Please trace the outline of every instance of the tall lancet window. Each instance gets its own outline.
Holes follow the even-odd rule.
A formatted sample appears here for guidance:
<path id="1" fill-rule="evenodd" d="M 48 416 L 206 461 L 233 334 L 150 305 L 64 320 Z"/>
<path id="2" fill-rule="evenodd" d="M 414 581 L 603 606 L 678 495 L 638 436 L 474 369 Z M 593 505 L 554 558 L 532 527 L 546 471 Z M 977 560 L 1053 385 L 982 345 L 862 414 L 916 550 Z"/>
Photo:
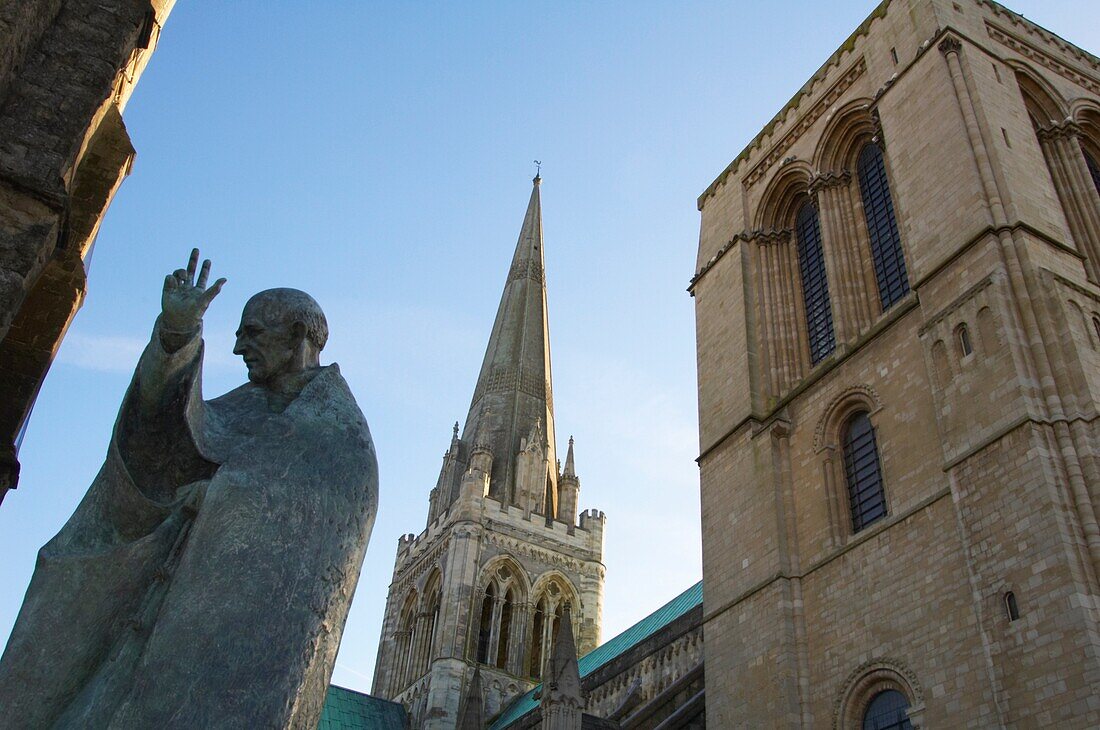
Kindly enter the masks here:
<path id="1" fill-rule="evenodd" d="M 843 432 L 843 458 L 849 494 L 849 501 L 853 527 L 853 532 L 857 532 L 886 515 L 886 503 L 874 429 L 866 412 L 858 412 L 850 418 Z"/>
<path id="2" fill-rule="evenodd" d="M 529 676 L 537 678 L 541 676 L 543 659 L 543 641 L 545 633 L 547 614 L 547 598 L 544 596 L 537 602 L 532 621 L 532 636 L 528 672 Z"/>
<path id="3" fill-rule="evenodd" d="M 886 310 L 910 292 L 904 257 L 881 149 L 874 143 L 867 143 L 860 152 L 857 165 L 860 189 L 865 217 L 870 239 L 870 245 L 882 309 Z"/>
<path id="4" fill-rule="evenodd" d="M 1100 194 L 1100 165 L 1087 149 L 1081 148 L 1093 183 L 1096 189 L 1098 194 Z"/>
<path id="5" fill-rule="evenodd" d="M 826 274 L 818 214 L 814 205 L 808 200 L 799 208 L 796 218 L 796 235 L 811 362 L 815 365 L 830 354 L 835 346 L 835 341 L 828 283 Z"/>
<path id="6" fill-rule="evenodd" d="M 491 580 L 485 591 L 482 602 L 476 656 L 477 662 L 488 663 L 489 647 L 492 633 L 494 605 L 496 596 L 496 585 Z"/>
<path id="7" fill-rule="evenodd" d="M 498 649 L 495 663 L 497 667 L 506 668 L 509 654 L 512 619 L 515 601 L 513 592 L 510 588 L 505 595 L 501 607 L 498 635 Z"/>

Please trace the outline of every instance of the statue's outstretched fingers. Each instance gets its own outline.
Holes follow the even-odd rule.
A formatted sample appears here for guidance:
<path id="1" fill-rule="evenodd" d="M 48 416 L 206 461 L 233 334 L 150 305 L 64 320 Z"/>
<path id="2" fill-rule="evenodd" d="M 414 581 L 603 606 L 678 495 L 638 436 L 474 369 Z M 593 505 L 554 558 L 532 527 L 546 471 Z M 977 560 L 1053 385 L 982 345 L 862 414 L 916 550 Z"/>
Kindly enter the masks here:
<path id="1" fill-rule="evenodd" d="M 193 248 L 189 259 L 186 272 L 187 276 L 187 281 L 193 284 L 196 271 L 198 267 L 199 256 L 200 254 L 198 248 Z"/>
<path id="2" fill-rule="evenodd" d="M 165 291 L 169 290 L 174 289 L 178 286 L 178 280 L 174 274 L 170 274 L 165 277 L 164 288 Z"/>
<path id="3" fill-rule="evenodd" d="M 205 259 L 200 270 L 198 278 L 196 282 L 196 286 L 201 289 L 205 288 L 207 282 L 211 264 L 211 260 Z"/>
<path id="4" fill-rule="evenodd" d="M 212 286 L 205 290 L 203 297 L 204 300 L 207 304 L 215 298 L 220 292 L 227 280 L 226 278 L 219 278 Z"/>

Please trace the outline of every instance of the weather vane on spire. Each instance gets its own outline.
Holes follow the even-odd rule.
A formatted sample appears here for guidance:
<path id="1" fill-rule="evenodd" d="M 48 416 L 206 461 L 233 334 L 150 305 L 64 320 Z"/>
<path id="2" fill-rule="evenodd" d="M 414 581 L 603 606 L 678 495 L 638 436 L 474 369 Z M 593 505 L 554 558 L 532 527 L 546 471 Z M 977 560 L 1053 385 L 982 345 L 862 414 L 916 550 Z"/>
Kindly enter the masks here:
<path id="1" fill-rule="evenodd" d="M 537 167 L 535 179 L 540 181 L 541 177 L 541 166 L 542 162 L 539 160 L 533 160 Z"/>

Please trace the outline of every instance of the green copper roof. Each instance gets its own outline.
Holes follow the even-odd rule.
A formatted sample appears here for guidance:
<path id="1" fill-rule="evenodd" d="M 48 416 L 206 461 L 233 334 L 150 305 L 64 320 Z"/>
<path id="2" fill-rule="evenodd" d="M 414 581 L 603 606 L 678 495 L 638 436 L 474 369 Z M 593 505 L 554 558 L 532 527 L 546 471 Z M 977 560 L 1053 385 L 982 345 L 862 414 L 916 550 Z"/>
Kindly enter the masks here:
<path id="1" fill-rule="evenodd" d="M 330 684 L 317 730 L 405 730 L 407 726 L 405 711 L 402 705 Z"/>
<path id="2" fill-rule="evenodd" d="M 703 588 L 701 581 L 618 635 L 577 660 L 579 672 L 582 679 L 659 631 L 694 608 L 702 604 Z M 513 701 L 490 726 L 490 730 L 501 730 L 539 705 L 534 696 L 541 684 Z"/>

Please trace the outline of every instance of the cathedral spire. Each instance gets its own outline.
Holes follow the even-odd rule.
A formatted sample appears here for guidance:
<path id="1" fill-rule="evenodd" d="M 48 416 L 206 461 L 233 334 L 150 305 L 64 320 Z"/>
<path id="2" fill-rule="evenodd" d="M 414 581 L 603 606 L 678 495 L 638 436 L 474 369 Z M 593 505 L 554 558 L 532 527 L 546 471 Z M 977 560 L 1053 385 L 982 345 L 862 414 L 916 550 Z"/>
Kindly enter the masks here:
<path id="1" fill-rule="evenodd" d="M 490 496 L 510 504 L 516 501 L 516 457 L 521 442 L 540 420 L 545 435 L 547 464 L 556 464 L 551 368 L 544 263 L 540 187 L 542 178 L 536 174 L 528 204 L 464 428 L 462 441 L 468 445 L 476 435 L 487 431 L 493 456 Z M 556 492 L 557 469 L 546 469 L 549 486 Z"/>

